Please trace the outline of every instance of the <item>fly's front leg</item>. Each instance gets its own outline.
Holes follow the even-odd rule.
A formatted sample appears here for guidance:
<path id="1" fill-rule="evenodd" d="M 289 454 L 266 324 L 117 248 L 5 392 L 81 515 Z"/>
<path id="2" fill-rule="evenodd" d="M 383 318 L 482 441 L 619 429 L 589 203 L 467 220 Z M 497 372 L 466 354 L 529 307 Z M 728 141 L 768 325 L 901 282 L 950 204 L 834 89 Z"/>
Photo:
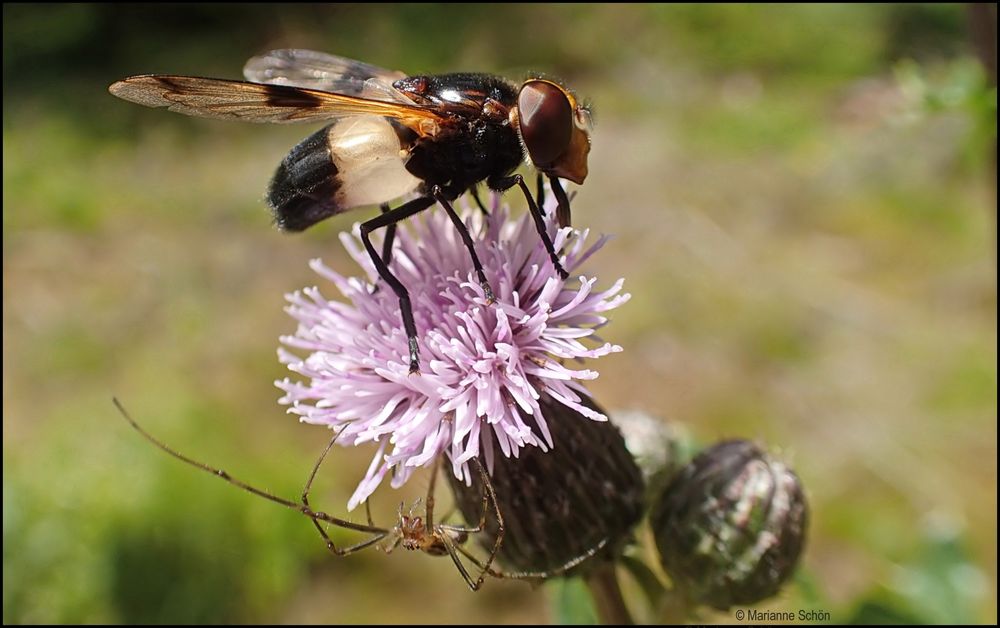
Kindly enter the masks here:
<path id="1" fill-rule="evenodd" d="M 469 189 L 470 194 L 483 215 L 488 215 L 489 213 L 479 196 L 477 187 L 474 186 Z"/>
<path id="2" fill-rule="evenodd" d="M 571 226 L 571 216 L 570 201 L 559 180 L 557 177 L 550 176 L 549 179 L 553 193 L 557 200 L 557 219 L 561 228 Z"/>
<path id="3" fill-rule="evenodd" d="M 397 208 L 385 212 L 361 225 L 360 232 L 362 241 L 379 275 L 390 287 L 398 298 L 404 327 L 408 339 L 409 359 L 409 373 L 419 373 L 419 355 L 416 331 L 410 298 L 407 290 L 389 269 L 386 263 L 376 250 L 370 239 L 370 233 L 375 229 L 391 226 L 429 207 L 435 199 L 428 197 L 419 197 L 408 202 Z"/>
<path id="4" fill-rule="evenodd" d="M 440 187 L 435 185 L 432 189 L 431 194 L 444 208 L 449 216 L 453 224 L 458 231 L 470 255 L 481 286 L 485 294 L 485 297 L 488 304 L 494 303 L 496 299 L 488 281 L 481 263 L 475 250 L 473 241 L 467 228 L 452 206 L 450 202 Z"/>
<path id="5" fill-rule="evenodd" d="M 496 181 L 490 185 L 495 185 L 495 189 L 502 192 L 507 190 L 516 185 L 520 187 L 527 201 L 530 212 L 533 218 L 538 232 L 549 255 L 555 269 L 563 280 L 568 279 L 569 275 L 562 265 L 555 251 L 552 241 L 547 232 L 544 217 L 523 179 L 521 175 L 516 174 Z"/>
<path id="6" fill-rule="evenodd" d="M 537 203 L 538 207 L 544 209 L 545 200 L 544 179 L 542 172 L 538 172 L 536 178 L 537 199 Z"/>

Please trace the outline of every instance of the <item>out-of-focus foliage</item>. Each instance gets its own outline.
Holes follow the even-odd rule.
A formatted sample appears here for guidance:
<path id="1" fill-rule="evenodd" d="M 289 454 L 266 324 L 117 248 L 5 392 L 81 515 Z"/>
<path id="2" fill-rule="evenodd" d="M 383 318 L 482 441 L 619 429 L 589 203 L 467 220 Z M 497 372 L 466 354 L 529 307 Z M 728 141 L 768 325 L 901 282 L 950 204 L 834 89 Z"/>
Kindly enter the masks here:
<path id="1" fill-rule="evenodd" d="M 553 623 L 561 625 L 596 625 L 600 623 L 590 595 L 586 586 L 581 579 L 576 578 L 570 579 L 558 579 L 547 585 L 552 603 L 552 617 Z"/>
<path id="2" fill-rule="evenodd" d="M 845 623 L 864 625 L 892 623 L 941 624 L 974 624 L 980 619 L 974 611 L 977 601 L 987 593 L 988 584 L 959 539 L 954 536 L 954 531 L 929 531 L 925 544 L 913 562 L 897 566 L 888 582 L 856 601 L 856 608 L 841 619 Z"/>
<path id="3" fill-rule="evenodd" d="M 961 5 L 3 5 L 4 622 L 517 622 L 586 619 L 524 584 L 492 581 L 472 595 L 448 561 L 404 552 L 330 557 L 307 520 L 167 458 L 129 429 L 110 402 L 116 394 L 142 423 L 178 449 L 293 499 L 329 434 L 283 415 L 272 380 L 285 376 L 274 354 L 278 335 L 293 329 L 281 295 L 316 282 L 305 262 L 317 256 L 344 273 L 354 273 L 335 238 L 366 212 L 333 219 L 298 237 L 273 231 L 261 199 L 274 166 L 312 127 L 269 127 L 193 119 L 119 102 L 106 93 L 109 83 L 132 73 L 163 72 L 237 78 L 247 57 L 278 46 L 315 48 L 410 72 L 492 71 L 516 78 L 529 69 L 561 76 L 596 108 L 591 174 L 573 202 L 576 223 L 616 236 L 589 268 L 606 279 L 624 276 L 633 298 L 603 334 L 626 349 L 603 365 L 592 390 L 602 405 L 665 416 L 706 444 L 725 436 L 759 439 L 784 454 L 806 486 L 813 514 L 802 574 L 766 609 L 828 609 L 836 620 L 996 621 L 996 458 L 995 91 L 975 62 Z M 318 479 L 314 501 L 339 514 L 372 454 L 337 450 Z M 426 477 L 403 490 L 376 494 L 375 519 L 388 524 L 399 501 L 423 493 Z M 941 519 L 955 522 L 946 538 L 925 531 Z M 549 597 L 575 600 L 575 582 Z M 626 596 L 637 601 L 643 593 L 626 577 Z"/>
<path id="4" fill-rule="evenodd" d="M 989 163 L 991 142 L 995 144 L 997 131 L 997 85 L 991 85 L 986 72 L 977 60 L 969 58 L 960 58 L 942 69 L 936 68 L 931 76 L 922 66 L 910 59 L 900 62 L 897 67 L 897 78 L 902 92 L 910 105 L 903 118 L 909 123 L 913 124 L 928 116 L 957 112 L 967 115 L 973 122 L 968 132 L 966 157 L 972 166 L 981 167 Z"/>

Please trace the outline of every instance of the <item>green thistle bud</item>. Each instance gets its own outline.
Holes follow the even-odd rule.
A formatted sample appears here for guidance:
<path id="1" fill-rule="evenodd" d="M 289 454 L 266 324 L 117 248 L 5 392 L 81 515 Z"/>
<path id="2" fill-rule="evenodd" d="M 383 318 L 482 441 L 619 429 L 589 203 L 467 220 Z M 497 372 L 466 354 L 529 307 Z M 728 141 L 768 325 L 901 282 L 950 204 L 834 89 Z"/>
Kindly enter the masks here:
<path id="1" fill-rule="evenodd" d="M 663 566 L 679 591 L 693 601 L 723 610 L 735 605 L 749 605 L 775 595 L 794 570 L 804 545 L 808 514 L 805 496 L 797 476 L 783 463 L 772 458 L 750 441 L 734 440 L 719 443 L 703 452 L 678 473 L 651 510 L 650 521 Z"/>
<path id="2" fill-rule="evenodd" d="M 647 501 L 651 502 L 653 498 L 659 495 L 673 476 L 683 465 L 686 458 L 687 438 L 678 426 L 640 411 L 623 411 L 614 413 L 614 420 L 624 437 L 626 446 L 641 470 L 646 484 Z"/>
<path id="3" fill-rule="evenodd" d="M 554 446 L 548 452 L 536 447 L 524 447 L 517 458 L 494 454 L 491 480 L 505 524 L 505 534 L 497 561 L 507 570 L 517 572 L 562 572 L 561 567 L 600 548 L 596 556 L 615 557 L 630 538 L 630 531 L 644 513 L 644 484 L 642 474 L 626 447 L 619 429 L 609 421 L 595 421 L 560 403 L 543 396 L 539 403 L 552 435 Z M 467 521 L 478 522 L 482 509 L 482 487 L 477 477 L 471 487 L 447 474 L 456 502 Z M 488 517 L 485 533 L 476 535 L 485 548 L 491 547 L 498 531 L 495 517 Z M 592 400 L 584 398 L 582 405 L 603 413 Z M 574 573 L 595 562 L 587 559 Z M 535 429 L 530 416 L 525 421 Z"/>

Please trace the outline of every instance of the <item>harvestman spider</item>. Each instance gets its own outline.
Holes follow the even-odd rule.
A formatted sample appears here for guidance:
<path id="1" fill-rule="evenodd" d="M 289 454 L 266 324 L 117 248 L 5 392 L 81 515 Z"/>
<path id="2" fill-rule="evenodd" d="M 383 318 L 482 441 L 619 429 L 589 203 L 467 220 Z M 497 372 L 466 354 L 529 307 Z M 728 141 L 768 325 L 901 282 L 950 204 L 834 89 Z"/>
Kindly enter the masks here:
<path id="1" fill-rule="evenodd" d="M 421 550 L 432 556 L 449 556 L 472 591 L 479 591 L 487 574 L 497 578 L 541 580 L 560 575 L 591 558 L 605 546 L 606 539 L 583 554 L 551 570 L 530 572 L 506 572 L 494 569 L 492 565 L 501 548 L 504 534 L 504 522 L 491 481 L 477 457 L 472 459 L 484 486 L 483 509 L 478 525 L 474 527 L 435 523 L 433 517 L 435 501 L 434 493 L 438 471 L 436 464 L 432 473 L 425 503 L 425 513 L 423 517 L 412 515 L 420 502 L 418 498 L 405 515 L 402 502 L 399 507 L 397 524 L 389 530 L 373 524 L 368 500 L 364 501 L 368 525 L 355 523 L 312 509 L 308 501 L 311 487 L 321 465 L 337 440 L 339 433 L 332 438 L 313 467 L 305 486 L 299 503 L 272 494 L 233 477 L 225 471 L 187 457 L 168 446 L 150 434 L 135 421 L 115 397 L 113 402 L 126 421 L 147 440 L 170 456 L 222 479 L 253 494 L 296 511 L 310 518 L 324 540 L 327 548 L 336 555 L 345 556 L 382 542 L 380 547 L 387 555 L 400 545 L 406 550 Z M 497 519 L 498 530 L 491 552 L 484 563 L 463 546 L 470 535 L 484 531 L 490 501 Z M 372 535 L 367 539 L 346 547 L 337 547 L 320 522 Z M 458 555 L 464 556 L 482 571 L 474 581 Z"/>

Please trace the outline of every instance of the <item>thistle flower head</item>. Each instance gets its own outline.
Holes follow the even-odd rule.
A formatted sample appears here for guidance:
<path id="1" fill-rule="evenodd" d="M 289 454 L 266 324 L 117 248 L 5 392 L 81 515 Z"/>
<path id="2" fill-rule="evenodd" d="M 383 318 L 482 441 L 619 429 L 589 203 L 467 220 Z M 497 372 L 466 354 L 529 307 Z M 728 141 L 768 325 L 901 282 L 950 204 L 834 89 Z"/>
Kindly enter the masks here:
<path id="1" fill-rule="evenodd" d="M 526 450 L 519 459 L 501 458 L 497 460 L 490 480 L 498 507 L 503 514 L 505 534 L 497 559 L 502 566 L 518 573 L 548 573 L 555 575 L 582 573 L 607 560 L 615 561 L 631 539 L 631 531 L 645 511 L 645 485 L 643 474 L 629 450 L 617 424 L 617 416 L 612 415 L 613 421 L 589 421 L 570 408 L 543 396 L 541 404 L 551 423 L 555 446 L 552 451 Z M 455 503 L 468 521 L 478 521 L 483 507 L 484 487 L 477 477 L 470 487 L 449 476 Z M 485 551 L 489 551 L 498 537 L 499 521 L 488 516 L 483 533 L 475 536 Z M 601 412 L 600 406 L 589 397 L 582 402 L 592 410 Z"/>
<path id="2" fill-rule="evenodd" d="M 396 296 L 380 279 L 357 234 L 341 234 L 343 245 L 364 270 L 366 278 L 347 278 L 314 259 L 311 268 L 336 287 L 349 302 L 327 300 L 315 286 L 289 295 L 287 311 L 299 322 L 296 334 L 283 337 L 278 358 L 302 379 L 275 382 L 286 394 L 279 400 L 304 422 L 327 425 L 339 432 L 338 443 L 347 446 L 376 443 L 376 452 L 368 471 L 348 503 L 349 510 L 365 501 L 391 471 L 393 487 L 400 487 L 419 467 L 432 465 L 442 453 L 449 459 L 454 475 L 469 485 L 473 478 L 468 461 L 482 453 L 488 469 L 493 469 L 494 442 L 503 456 L 516 457 L 522 447 L 550 448 L 553 443 L 547 417 L 539 402 L 543 395 L 591 420 L 607 420 L 604 415 L 581 402 L 586 393 L 583 382 L 597 377 L 597 372 L 563 362 L 604 356 L 621 348 L 598 340 L 594 331 L 608 322 L 604 314 L 627 300 L 620 280 L 604 291 L 596 290 L 596 279 L 572 274 L 605 240 L 586 246 L 587 232 L 555 228 L 555 207 L 546 207 L 548 229 L 571 279 L 562 280 L 554 268 L 528 214 L 511 220 L 509 209 L 494 197 L 489 215 L 467 209 L 462 213 L 497 301 L 490 304 L 475 275 L 467 249 L 445 213 L 434 208 L 398 225 L 391 267 L 411 296 L 421 358 L 420 375 L 409 375 L 408 347 Z"/>
<path id="3" fill-rule="evenodd" d="M 801 482 L 789 467 L 749 441 L 731 440 L 718 443 L 699 454 L 676 475 L 651 507 L 650 522 L 662 564 L 676 587 L 692 600 L 722 610 L 738 605 L 754 604 L 777 593 L 796 568 L 804 546 L 808 522 L 808 506 Z"/>

